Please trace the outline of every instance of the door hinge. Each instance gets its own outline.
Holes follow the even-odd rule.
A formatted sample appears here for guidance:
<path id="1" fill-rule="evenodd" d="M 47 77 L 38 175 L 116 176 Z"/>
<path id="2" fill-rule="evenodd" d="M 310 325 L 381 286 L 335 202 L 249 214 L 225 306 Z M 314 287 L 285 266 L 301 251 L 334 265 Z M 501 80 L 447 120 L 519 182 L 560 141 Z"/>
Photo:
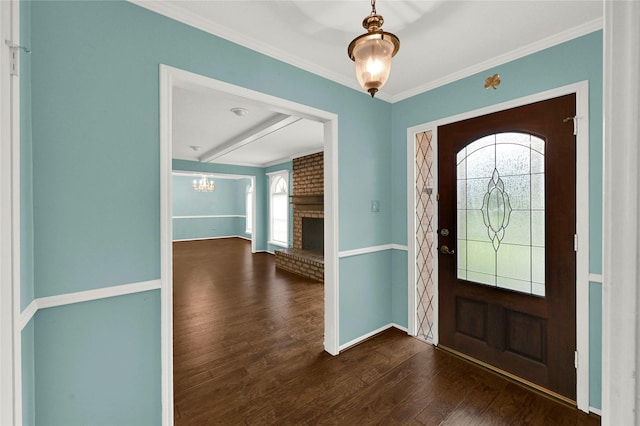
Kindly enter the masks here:
<path id="1" fill-rule="evenodd" d="M 575 369 L 578 369 L 578 360 L 579 358 L 578 351 L 575 351 L 574 354 L 574 363 Z"/>
<path id="2" fill-rule="evenodd" d="M 563 121 L 564 122 L 572 121 L 573 123 L 573 135 L 577 135 L 578 133 L 578 124 L 577 120 L 581 117 L 576 116 L 564 118 Z"/>
<path id="3" fill-rule="evenodd" d="M 20 60 L 20 50 L 22 50 L 26 53 L 30 53 L 30 49 L 19 45 L 14 44 L 8 40 L 5 40 L 5 44 L 9 47 L 10 57 L 9 63 L 10 71 L 11 76 L 19 76 Z"/>
<path id="4" fill-rule="evenodd" d="M 440 197 L 440 195 L 438 192 L 436 195 L 436 201 L 439 201 Z"/>
<path id="5" fill-rule="evenodd" d="M 574 234 L 574 251 L 577 252 L 578 252 L 578 235 L 576 234 Z"/>

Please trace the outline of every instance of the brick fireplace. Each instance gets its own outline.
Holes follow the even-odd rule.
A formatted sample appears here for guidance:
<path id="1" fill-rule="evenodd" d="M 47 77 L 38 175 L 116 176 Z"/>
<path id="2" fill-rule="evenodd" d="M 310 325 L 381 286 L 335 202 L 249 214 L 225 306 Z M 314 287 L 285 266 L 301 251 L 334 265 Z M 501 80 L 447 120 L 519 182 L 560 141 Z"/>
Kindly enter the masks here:
<path id="1" fill-rule="evenodd" d="M 293 209 L 293 247 L 274 251 L 276 267 L 324 282 L 324 205 L 324 176 L 323 153 L 321 152 L 293 159 L 293 193 L 290 198 Z"/>

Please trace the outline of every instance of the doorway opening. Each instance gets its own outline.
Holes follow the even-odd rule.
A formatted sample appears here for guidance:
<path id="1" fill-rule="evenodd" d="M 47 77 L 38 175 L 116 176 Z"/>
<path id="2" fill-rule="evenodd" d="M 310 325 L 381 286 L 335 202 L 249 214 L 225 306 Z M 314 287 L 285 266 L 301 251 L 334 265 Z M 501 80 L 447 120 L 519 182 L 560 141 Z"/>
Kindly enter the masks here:
<path id="1" fill-rule="evenodd" d="M 337 197 L 337 132 L 338 120 L 336 115 L 328 112 L 236 86 L 186 71 L 160 64 L 160 160 L 161 204 L 161 315 L 162 385 L 163 418 L 168 422 L 174 418 L 173 407 L 173 343 L 172 326 L 173 322 L 172 277 L 172 188 L 171 182 L 172 170 L 172 90 L 178 84 L 185 86 L 199 86 L 230 94 L 251 102 L 275 106 L 284 114 L 289 114 L 322 123 L 324 136 L 324 164 L 325 224 L 324 233 L 325 267 L 324 302 L 324 350 L 333 355 L 338 355 L 338 286 L 337 263 L 338 244 L 337 231 L 338 206 Z"/>

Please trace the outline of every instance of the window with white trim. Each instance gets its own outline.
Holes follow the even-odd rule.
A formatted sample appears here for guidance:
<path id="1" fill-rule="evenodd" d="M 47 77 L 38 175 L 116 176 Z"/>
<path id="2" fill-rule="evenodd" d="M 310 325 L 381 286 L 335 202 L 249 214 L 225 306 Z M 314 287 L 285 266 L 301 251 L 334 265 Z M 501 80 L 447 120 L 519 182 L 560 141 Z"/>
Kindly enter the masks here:
<path id="1" fill-rule="evenodd" d="M 288 225 L 289 211 L 288 188 L 288 171 L 270 174 L 270 243 L 283 246 L 288 246 Z"/>
<path id="2" fill-rule="evenodd" d="M 253 209 L 253 189 L 251 184 L 246 186 L 245 207 L 246 228 L 245 231 L 247 233 L 252 233 Z"/>

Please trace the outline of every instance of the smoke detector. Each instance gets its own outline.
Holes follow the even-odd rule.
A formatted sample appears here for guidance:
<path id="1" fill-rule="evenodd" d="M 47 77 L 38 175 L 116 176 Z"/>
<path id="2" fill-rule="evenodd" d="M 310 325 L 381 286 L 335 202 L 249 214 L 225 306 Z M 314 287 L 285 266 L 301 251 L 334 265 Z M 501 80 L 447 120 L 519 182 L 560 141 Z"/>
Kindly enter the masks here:
<path id="1" fill-rule="evenodd" d="M 249 111 L 247 109 L 239 107 L 235 107 L 230 109 L 230 111 L 234 113 L 236 116 L 241 117 L 242 117 L 248 114 Z"/>

